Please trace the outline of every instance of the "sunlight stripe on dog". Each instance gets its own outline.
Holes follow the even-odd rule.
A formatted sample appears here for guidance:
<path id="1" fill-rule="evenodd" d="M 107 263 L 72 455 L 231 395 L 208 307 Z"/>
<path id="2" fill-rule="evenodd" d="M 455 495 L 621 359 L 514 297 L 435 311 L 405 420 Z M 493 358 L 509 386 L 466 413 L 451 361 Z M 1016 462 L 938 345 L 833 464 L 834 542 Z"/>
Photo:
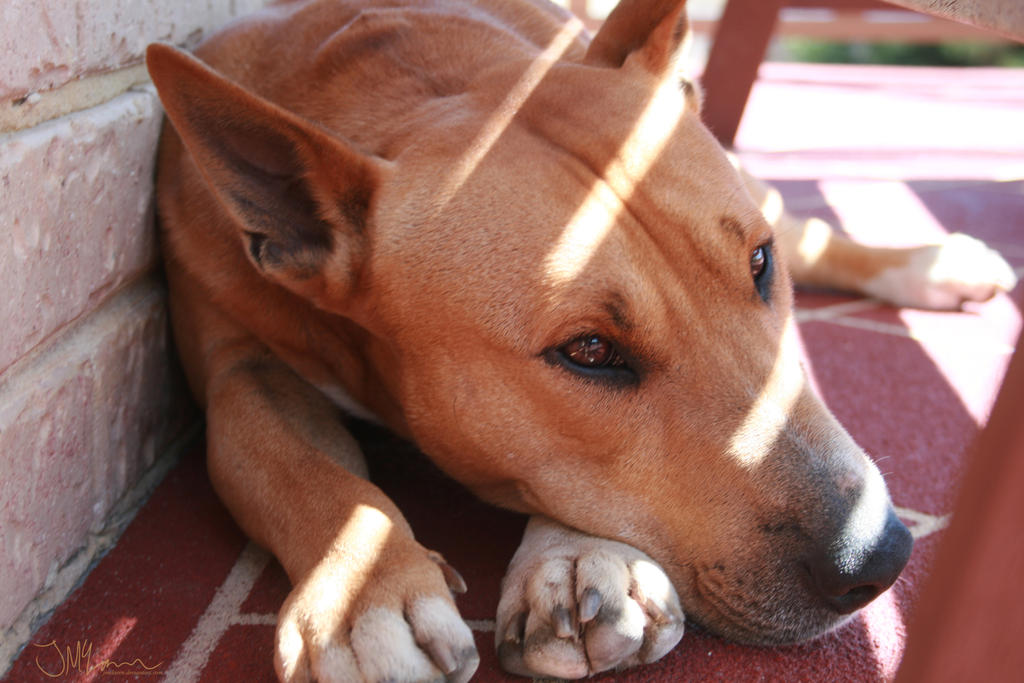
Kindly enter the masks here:
<path id="1" fill-rule="evenodd" d="M 604 182 L 597 179 L 545 259 L 545 275 L 552 284 L 559 285 L 573 281 L 586 266 L 613 226 L 621 210 L 620 206 L 621 198 L 633 195 L 639 181 L 643 178 L 658 159 L 678 128 L 679 122 L 686 112 L 681 91 L 673 84 L 658 89 L 635 124 L 631 133 L 623 142 L 603 173 Z"/>
<path id="2" fill-rule="evenodd" d="M 438 194 L 441 199 L 441 207 L 448 202 L 469 178 L 506 129 L 527 98 L 531 95 L 552 66 L 564 55 L 583 31 L 583 25 L 577 18 L 567 22 L 541 53 L 533 61 L 484 125 L 462 156 L 453 163 Z"/>

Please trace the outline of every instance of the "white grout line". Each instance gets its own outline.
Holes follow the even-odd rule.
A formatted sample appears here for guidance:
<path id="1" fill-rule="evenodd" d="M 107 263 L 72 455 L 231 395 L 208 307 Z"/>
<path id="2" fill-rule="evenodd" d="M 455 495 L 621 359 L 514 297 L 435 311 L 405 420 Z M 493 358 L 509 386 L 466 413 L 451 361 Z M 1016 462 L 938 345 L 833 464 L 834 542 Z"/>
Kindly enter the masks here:
<path id="1" fill-rule="evenodd" d="M 884 334 L 912 339 L 916 341 L 921 341 L 914 331 L 900 325 L 878 321 L 866 318 L 859 318 L 837 317 L 827 321 L 836 324 L 861 329 Z"/>
<path id="2" fill-rule="evenodd" d="M 277 622 L 277 614 L 266 614 L 246 613 L 244 614 L 238 614 L 231 618 L 231 625 L 254 626 L 276 626 Z"/>
<path id="3" fill-rule="evenodd" d="M 466 624 L 474 631 L 483 632 L 494 632 L 496 629 L 496 624 L 495 620 L 466 620 Z"/>
<path id="4" fill-rule="evenodd" d="M 230 625 L 257 626 L 276 626 L 277 620 L 277 615 L 273 614 L 262 614 L 251 613 L 247 614 L 239 614 L 230 618 Z M 471 630 L 484 633 L 494 632 L 496 628 L 496 624 L 495 620 L 488 620 L 465 620 L 465 623 L 469 626 Z"/>
<path id="5" fill-rule="evenodd" d="M 249 595 L 270 559 L 270 554 L 255 544 L 249 541 L 224 581 L 218 589 L 207 608 L 166 673 L 165 680 L 174 683 L 193 683 L 198 680 L 210 656 L 224 634 L 232 625 L 255 626 L 276 626 L 277 614 L 241 613 L 239 609 Z M 485 633 L 494 632 L 496 625 L 495 620 L 466 620 L 467 625 L 474 631 Z"/>
<path id="6" fill-rule="evenodd" d="M 922 335 L 910 329 L 897 325 L 864 318 L 836 317 L 822 321 L 828 323 L 910 339 L 922 343 L 928 343 L 940 345 L 946 343 L 962 343 L 955 337 L 943 337 L 936 335 Z M 972 351 L 986 351 L 1003 355 L 1008 355 L 1014 353 L 1014 347 L 1008 344 L 995 342 L 987 344 L 977 343 L 972 345 Z"/>
<path id="7" fill-rule="evenodd" d="M 878 300 L 871 298 L 865 298 L 830 305 L 818 308 L 797 308 L 794 313 L 797 322 L 829 320 L 836 317 L 869 310 L 876 308 L 882 303 Z"/>
<path id="8" fill-rule="evenodd" d="M 164 680 L 174 683 L 191 683 L 197 681 L 211 654 L 225 632 L 240 615 L 240 609 L 269 560 L 270 554 L 250 541 L 245 547 L 226 578 L 216 592 L 209 605 L 169 668 Z"/>
<path id="9" fill-rule="evenodd" d="M 950 514 L 937 516 L 924 513 L 908 508 L 896 507 L 895 510 L 898 516 L 913 523 L 909 530 L 914 539 L 919 539 L 941 530 L 948 526 L 951 516 Z"/>
<path id="10" fill-rule="evenodd" d="M 229 625 L 254 626 L 276 626 L 277 620 L 277 614 L 266 614 L 248 613 L 246 614 L 238 614 L 229 618 Z M 484 633 L 489 633 L 494 632 L 496 628 L 496 624 L 495 620 L 465 620 L 465 623 L 469 626 L 471 630 Z"/>

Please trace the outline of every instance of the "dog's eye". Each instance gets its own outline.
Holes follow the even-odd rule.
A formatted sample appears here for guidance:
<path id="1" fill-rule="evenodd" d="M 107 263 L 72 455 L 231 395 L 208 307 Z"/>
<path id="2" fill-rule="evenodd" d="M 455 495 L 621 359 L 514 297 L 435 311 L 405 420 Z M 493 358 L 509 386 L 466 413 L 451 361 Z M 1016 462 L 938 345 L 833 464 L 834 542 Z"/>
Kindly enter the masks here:
<path id="1" fill-rule="evenodd" d="M 767 252 L 765 246 L 759 246 L 751 253 L 750 262 L 751 274 L 756 282 L 765 272 L 768 260 Z"/>
<path id="2" fill-rule="evenodd" d="M 772 247 L 770 242 L 757 247 L 751 252 L 749 264 L 752 277 L 758 296 L 766 303 L 770 302 L 771 289 L 773 277 Z"/>
<path id="3" fill-rule="evenodd" d="M 590 333 L 576 338 L 558 347 L 554 347 L 545 352 L 545 359 L 553 365 L 560 366 L 575 374 L 591 380 L 618 385 L 633 384 L 639 380 L 639 376 L 626 362 L 614 343 L 601 335 Z"/>
<path id="4" fill-rule="evenodd" d="M 597 368 L 621 366 L 624 364 L 620 356 L 609 341 L 598 335 L 586 335 L 575 339 L 559 349 L 570 362 L 585 368 Z"/>

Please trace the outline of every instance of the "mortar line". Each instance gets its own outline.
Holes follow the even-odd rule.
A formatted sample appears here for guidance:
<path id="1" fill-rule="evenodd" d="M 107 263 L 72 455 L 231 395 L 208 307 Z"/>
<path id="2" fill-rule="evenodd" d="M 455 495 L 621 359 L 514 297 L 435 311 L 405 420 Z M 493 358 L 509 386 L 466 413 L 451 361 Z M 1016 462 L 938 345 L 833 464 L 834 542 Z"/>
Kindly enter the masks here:
<path id="1" fill-rule="evenodd" d="M 138 63 L 112 71 L 87 75 L 68 82 L 52 90 L 30 93 L 23 97 L 0 104 L 0 136 L 15 133 L 70 114 L 102 105 L 135 88 L 149 82 L 149 76 L 144 64 Z"/>
<path id="2" fill-rule="evenodd" d="M 947 527 L 952 517 L 951 512 L 944 515 L 933 515 L 908 508 L 893 506 L 898 516 L 914 523 L 910 530 L 912 536 L 916 540 L 926 537 Z"/>
<path id="3" fill-rule="evenodd" d="M 882 302 L 873 298 L 863 298 L 850 301 L 846 301 L 817 308 L 803 308 L 797 307 L 794 314 L 798 322 L 818 320 L 822 321 L 845 315 L 871 310 L 880 306 Z"/>
<path id="4" fill-rule="evenodd" d="M 233 616 L 230 621 L 231 625 L 254 626 L 276 626 L 277 622 L 277 615 L 272 613 L 267 614 L 251 613 L 241 613 Z"/>
<path id="5" fill-rule="evenodd" d="M 226 631 L 240 614 L 240 607 L 248 596 L 270 559 L 270 554 L 251 541 L 246 545 L 223 582 L 217 589 L 205 611 L 180 649 L 177 656 L 167 671 L 164 680 L 174 683 L 191 683 L 198 680 L 211 654 Z"/>
<path id="6" fill-rule="evenodd" d="M 951 339 L 935 335 L 922 335 L 910 329 L 901 326 L 869 319 L 840 316 L 821 320 L 813 319 L 807 322 L 822 322 L 909 339 L 921 343 L 944 344 L 950 343 Z M 1014 347 L 1008 344 L 996 342 L 992 343 L 984 343 L 972 344 L 972 351 L 985 351 L 1002 355 L 1009 355 L 1013 353 Z"/>

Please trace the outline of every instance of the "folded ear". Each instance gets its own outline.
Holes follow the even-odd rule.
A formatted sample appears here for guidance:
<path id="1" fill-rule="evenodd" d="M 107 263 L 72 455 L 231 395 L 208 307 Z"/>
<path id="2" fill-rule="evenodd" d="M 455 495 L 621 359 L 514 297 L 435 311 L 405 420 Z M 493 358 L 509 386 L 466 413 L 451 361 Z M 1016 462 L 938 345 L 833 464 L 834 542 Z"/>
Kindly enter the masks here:
<path id="1" fill-rule="evenodd" d="M 146 52 L 147 66 L 168 115 L 211 190 L 239 226 L 239 236 L 252 263 L 268 277 L 297 291 L 323 288 L 308 281 L 316 277 L 350 278 L 357 272 L 371 202 L 385 172 L 386 161 L 359 153 L 320 127 L 268 101 L 231 82 L 189 54 L 167 45 L 152 44 Z M 346 283 L 331 281 L 330 288 L 336 292 L 345 288 Z M 328 262 L 332 265 L 330 274 L 324 273 Z"/>
<path id="2" fill-rule="evenodd" d="M 634 54 L 655 75 L 671 75 L 689 32 L 685 11 L 686 0 L 622 0 L 610 14 L 592 41 L 585 58 L 585 63 L 616 68 L 621 66 Z"/>

